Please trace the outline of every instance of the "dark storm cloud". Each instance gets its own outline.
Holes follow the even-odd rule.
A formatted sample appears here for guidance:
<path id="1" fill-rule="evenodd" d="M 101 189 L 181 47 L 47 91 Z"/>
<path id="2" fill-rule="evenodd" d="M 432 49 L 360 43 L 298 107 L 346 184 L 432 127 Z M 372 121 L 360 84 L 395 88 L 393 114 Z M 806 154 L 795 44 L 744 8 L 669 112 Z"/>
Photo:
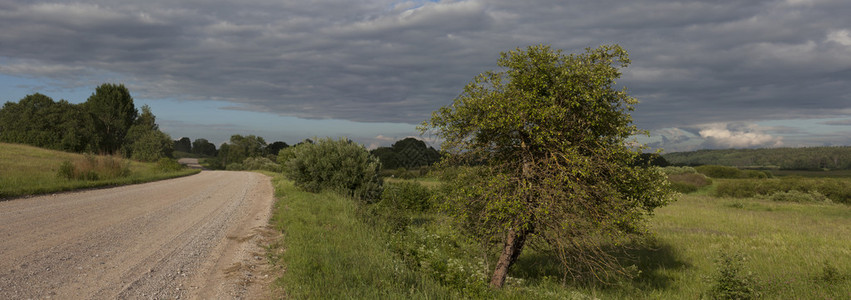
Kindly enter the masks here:
<path id="1" fill-rule="evenodd" d="M 775 142 L 754 131 L 736 131 L 710 124 L 778 119 L 842 117 L 851 113 L 851 6 L 845 0 L 749 1 L 486 1 L 403 2 L 397 1 L 254 1 L 111 1 L 49 2 L 7 1 L 0 5 L 0 72 L 17 76 L 50 78 L 67 85 L 95 85 L 107 78 L 126 82 L 137 97 L 230 101 L 232 109 L 269 112 L 292 116 L 378 122 L 419 123 L 435 109 L 450 102 L 475 74 L 494 68 L 499 52 L 542 42 L 573 52 L 606 43 L 619 43 L 629 51 L 633 62 L 620 81 L 642 102 L 633 115 L 640 128 L 692 128 L 692 133 L 711 132 L 714 145 L 725 145 L 724 134 L 736 141 L 751 133 L 758 141 Z"/>

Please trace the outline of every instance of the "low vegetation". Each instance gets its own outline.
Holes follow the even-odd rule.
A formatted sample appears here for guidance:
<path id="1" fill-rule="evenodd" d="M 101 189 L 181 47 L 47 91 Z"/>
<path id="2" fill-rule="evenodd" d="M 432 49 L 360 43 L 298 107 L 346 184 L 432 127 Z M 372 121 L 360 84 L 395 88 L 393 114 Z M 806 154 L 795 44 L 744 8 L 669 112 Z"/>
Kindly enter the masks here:
<path id="1" fill-rule="evenodd" d="M 746 168 L 780 169 L 785 170 L 851 170 L 851 146 L 836 146 L 831 147 L 785 148 L 702 150 L 687 152 L 667 153 L 662 156 L 670 163 L 676 165 L 719 165 Z"/>
<path id="2" fill-rule="evenodd" d="M 17 144 L 0 143 L 0 199 L 28 195 L 41 194 L 79 189 L 140 183 L 194 174 L 200 170 L 185 169 L 172 159 L 164 158 L 155 163 L 145 163 L 128 160 L 119 156 L 101 156 L 70 153 Z"/>
<path id="3" fill-rule="evenodd" d="M 713 195 L 720 197 L 747 198 L 756 197 L 774 197 L 779 199 L 783 196 L 773 196 L 783 192 L 787 195 L 791 192 L 798 192 L 814 196 L 818 195 L 822 195 L 831 201 L 838 203 L 851 204 L 851 179 L 845 178 L 812 178 L 790 177 L 772 179 L 750 179 L 718 180 L 714 190 Z"/>
<path id="4" fill-rule="evenodd" d="M 441 212 L 439 186 L 434 179 L 394 180 L 389 185 L 396 191 L 386 193 L 373 206 L 360 203 L 332 192 L 308 193 L 300 190 L 280 175 L 275 180 L 280 200 L 276 208 L 274 224 L 285 233 L 283 242 L 275 247 L 286 247 L 284 254 L 273 257 L 275 263 L 286 267 L 287 272 L 278 282 L 292 298 L 387 298 L 568 299 L 675 299 L 704 298 L 717 299 L 780 298 L 803 299 L 840 299 L 851 293 L 851 261 L 842 258 L 847 255 L 847 236 L 851 235 L 851 206 L 825 202 L 782 202 L 761 198 L 732 198 L 703 195 L 682 195 L 676 202 L 656 210 L 648 225 L 656 233 L 642 244 L 637 244 L 622 252 L 613 252 L 636 274 L 632 278 L 622 277 L 607 284 L 566 280 L 558 268 L 548 263 L 547 252 L 530 248 L 517 259 L 515 272 L 507 279 L 505 289 L 495 290 L 487 287 L 489 265 L 475 242 L 455 227 L 449 216 Z M 408 187 L 404 193 L 399 185 L 417 185 L 422 182 L 434 187 L 425 192 L 421 187 Z M 427 210 L 420 204 L 425 193 L 431 195 Z"/>

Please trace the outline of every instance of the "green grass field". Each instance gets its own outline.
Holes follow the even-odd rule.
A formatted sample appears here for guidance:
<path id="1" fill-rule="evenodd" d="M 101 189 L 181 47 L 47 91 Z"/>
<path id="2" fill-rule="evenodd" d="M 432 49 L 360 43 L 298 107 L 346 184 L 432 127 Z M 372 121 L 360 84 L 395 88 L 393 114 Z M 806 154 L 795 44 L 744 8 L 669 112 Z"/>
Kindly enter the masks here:
<path id="1" fill-rule="evenodd" d="M 654 235 L 649 246 L 630 251 L 631 262 L 640 272 L 637 277 L 612 283 L 588 285 L 561 284 L 560 275 L 545 255 L 528 248 L 513 267 L 508 286 L 500 291 L 476 289 L 476 285 L 458 284 L 457 278 L 447 278 L 448 274 L 464 274 L 463 267 L 476 266 L 477 261 L 458 245 L 464 239 L 452 233 L 449 220 L 439 213 L 411 214 L 405 231 L 392 233 L 375 221 L 366 222 L 356 202 L 331 193 L 311 194 L 300 191 L 278 176 L 275 180 L 279 198 L 273 223 L 284 233 L 283 241 L 275 246 L 287 248 L 272 261 L 287 268 L 286 274 L 276 282 L 291 297 L 300 299 L 381 298 L 447 299 L 452 298 L 525 299 L 705 299 L 716 282 L 722 265 L 718 260 L 723 256 L 739 257 L 741 276 L 750 279 L 749 285 L 761 299 L 849 299 L 851 292 L 851 206 L 827 203 L 792 203 L 753 198 L 719 198 L 699 194 L 683 195 L 675 202 L 658 210 L 648 221 Z M 404 262 L 412 256 L 399 254 L 410 253 L 422 261 L 414 268 Z M 439 260 L 450 262 L 442 269 L 436 270 L 427 266 Z M 428 181 L 428 185 L 433 186 L 440 183 Z M 466 274 L 481 274 L 485 272 L 475 271 Z"/>
<path id="2" fill-rule="evenodd" d="M 155 168 L 156 163 L 143 163 L 129 160 L 129 176 L 99 180 L 70 180 L 58 176 L 58 171 L 63 162 L 84 159 L 85 155 L 44 149 L 25 145 L 0 143 L 0 199 L 28 195 L 41 194 L 79 189 L 121 185 L 147 182 L 195 174 L 200 171 L 187 169 L 171 172 L 162 172 Z"/>

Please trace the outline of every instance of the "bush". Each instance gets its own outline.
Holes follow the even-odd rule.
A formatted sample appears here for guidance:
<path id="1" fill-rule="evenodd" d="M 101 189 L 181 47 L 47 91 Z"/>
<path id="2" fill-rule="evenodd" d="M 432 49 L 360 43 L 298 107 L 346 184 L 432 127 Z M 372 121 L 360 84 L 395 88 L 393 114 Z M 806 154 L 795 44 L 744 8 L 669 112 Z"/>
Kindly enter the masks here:
<path id="1" fill-rule="evenodd" d="M 712 178 L 727 179 L 756 178 L 772 178 L 771 174 L 767 172 L 755 170 L 739 170 L 738 168 L 732 167 L 713 165 L 704 165 L 694 168 L 700 173 Z"/>
<path id="2" fill-rule="evenodd" d="M 820 202 L 831 201 L 823 195 L 817 191 L 803 192 L 795 190 L 792 190 L 787 192 L 779 191 L 772 194 L 768 198 L 774 201 L 789 202 L 796 202 L 800 203 L 809 202 Z"/>
<path id="3" fill-rule="evenodd" d="M 753 299 L 758 297 L 757 288 L 751 272 L 745 273 L 743 265 L 744 260 L 743 256 L 736 254 L 730 255 L 723 252 L 718 261 L 718 267 L 716 275 L 711 279 L 711 287 L 707 295 L 712 299 Z"/>
<path id="4" fill-rule="evenodd" d="M 785 192 L 796 191 L 806 193 L 817 192 L 834 202 L 851 204 L 851 180 L 847 179 L 831 178 L 811 178 L 788 177 L 780 179 L 743 179 L 720 181 L 716 186 L 714 196 L 725 197 L 744 198 L 762 196 L 769 196 L 779 192 Z"/>
<path id="5" fill-rule="evenodd" d="M 163 173 L 179 171 L 185 167 L 177 162 L 179 161 L 173 159 L 165 158 L 161 158 L 157 161 L 156 168 L 156 169 Z"/>
<path id="6" fill-rule="evenodd" d="M 689 193 L 697 191 L 699 188 L 707 186 L 713 183 L 711 180 L 702 174 L 696 173 L 681 173 L 675 174 L 668 175 L 668 179 L 671 184 L 671 188 L 676 191 L 682 193 Z"/>
<path id="7" fill-rule="evenodd" d="M 680 167 L 672 166 L 668 166 L 660 169 L 667 175 L 688 174 L 692 174 L 697 173 L 696 169 L 692 167 L 686 166 Z"/>
<path id="8" fill-rule="evenodd" d="M 118 178 L 130 175 L 129 163 L 122 158 L 111 156 L 105 156 L 85 155 L 85 156 L 72 162 L 70 161 L 64 161 L 60 166 L 56 176 L 67 179 L 78 180 L 87 180 L 91 181 L 96 180 Z"/>
<path id="9" fill-rule="evenodd" d="M 239 163 L 230 163 L 232 164 L 228 164 L 225 169 L 231 171 L 239 171 L 246 170 L 246 169 L 243 164 Z"/>
<path id="10" fill-rule="evenodd" d="M 342 139 L 336 140 L 325 138 L 314 144 L 310 143 L 305 143 L 292 148 L 292 158 L 286 160 L 284 167 L 285 176 L 292 180 L 296 186 L 310 192 L 318 192 L 325 189 L 332 189 L 368 203 L 379 199 L 381 192 L 381 183 L 378 176 L 380 167 L 378 159 L 371 155 L 364 147 L 349 140 Z"/>
<path id="11" fill-rule="evenodd" d="M 242 164 L 245 170 L 263 170 L 273 172 L 281 172 L 281 166 L 277 163 L 268 158 L 264 157 L 249 157 L 244 160 Z"/>
<path id="12" fill-rule="evenodd" d="M 429 210 L 431 193 L 429 189 L 419 184 L 410 182 L 395 182 L 393 183 L 385 183 L 381 198 L 380 205 L 400 209 L 420 212 Z"/>

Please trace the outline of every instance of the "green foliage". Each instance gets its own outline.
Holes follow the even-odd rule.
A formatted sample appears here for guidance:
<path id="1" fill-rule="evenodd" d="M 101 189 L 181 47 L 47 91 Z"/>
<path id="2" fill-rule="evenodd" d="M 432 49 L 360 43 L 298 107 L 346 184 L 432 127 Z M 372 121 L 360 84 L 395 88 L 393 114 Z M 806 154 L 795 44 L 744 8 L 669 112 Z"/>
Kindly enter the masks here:
<path id="1" fill-rule="evenodd" d="M 334 140 L 330 138 L 324 138 L 315 143 L 305 143 L 293 148 L 292 152 L 293 158 L 285 161 L 284 167 L 284 173 L 289 179 L 293 180 L 296 186 L 310 192 L 317 192 L 327 189 L 334 190 L 369 203 L 380 198 L 381 184 L 378 175 L 380 164 L 363 146 L 346 139 Z"/>
<path id="2" fill-rule="evenodd" d="M 756 284 L 754 279 L 754 275 L 744 269 L 744 256 L 737 254 L 732 254 L 722 253 L 717 262 L 718 266 L 716 275 L 711 278 L 711 287 L 707 295 L 712 299 L 754 299 L 759 297 Z"/>
<path id="3" fill-rule="evenodd" d="M 796 202 L 800 203 L 815 202 L 822 202 L 829 201 L 829 199 L 817 191 L 802 192 L 795 190 L 791 190 L 786 192 L 780 191 L 775 192 L 768 196 L 768 199 L 775 201 L 786 202 Z"/>
<path id="4" fill-rule="evenodd" d="M 243 161 L 243 165 L 246 170 L 263 170 L 277 173 L 282 171 L 281 165 L 280 165 L 266 157 L 250 157 Z"/>
<path id="5" fill-rule="evenodd" d="M 218 160 L 222 166 L 227 166 L 234 163 L 241 164 L 246 158 L 263 156 L 266 154 L 265 150 L 267 145 L 263 138 L 253 135 L 244 136 L 240 135 L 232 135 L 230 139 L 230 143 L 226 143 L 221 146 L 217 154 Z"/>
<path id="6" fill-rule="evenodd" d="M 742 171 L 734 167 L 729 167 L 713 165 L 703 165 L 703 166 L 694 167 L 698 172 L 712 178 L 742 178 Z"/>
<path id="7" fill-rule="evenodd" d="M 0 110 L 0 142 L 19 143 L 50 149 L 76 152 L 95 151 L 99 140 L 94 129 L 94 121 L 82 105 L 75 105 L 63 100 L 55 103 L 50 97 L 37 93 L 25 97 L 17 103 L 7 101 Z"/>
<path id="8" fill-rule="evenodd" d="M 698 172 L 712 178 L 725 179 L 752 178 L 770 178 L 772 177 L 770 173 L 764 171 L 750 170 L 742 170 L 732 167 L 713 165 L 704 165 L 693 168 Z"/>
<path id="9" fill-rule="evenodd" d="M 281 172 L 282 169 L 281 166 L 268 158 L 264 157 L 250 157 L 239 163 L 231 163 L 226 166 L 226 170 L 238 171 L 245 170 L 260 170 L 272 172 Z"/>
<path id="10" fill-rule="evenodd" d="M 431 165 L 439 161 L 441 157 L 440 153 L 433 148 L 426 145 L 423 141 L 410 137 L 396 142 L 390 147 L 380 147 L 371 151 L 371 154 L 377 157 L 382 164 L 382 168 L 390 170 L 401 168 L 409 169 L 418 168 Z"/>
<path id="11" fill-rule="evenodd" d="M 192 144 L 191 140 L 187 137 L 182 137 L 181 139 L 174 141 L 174 151 L 178 151 L 182 152 L 191 153 L 192 151 Z"/>
<path id="12" fill-rule="evenodd" d="M 89 181 L 113 179 L 129 176 L 130 172 L 129 163 L 118 157 L 108 156 L 86 155 L 72 162 L 67 160 L 62 162 L 58 169 L 57 176 L 71 180 L 84 180 Z"/>
<path id="13" fill-rule="evenodd" d="M 170 136 L 158 130 L 144 132 L 129 148 L 132 159 L 145 162 L 153 162 L 163 158 L 171 157 L 173 144 Z"/>
<path id="14" fill-rule="evenodd" d="M 83 104 L 76 105 L 64 100 L 57 102 L 46 96 L 38 93 L 26 96 L 17 103 L 7 102 L 0 111 L 0 141 L 26 144 L 50 149 L 75 152 L 100 153 L 122 153 L 127 157 L 148 161 L 156 161 L 159 157 L 170 157 L 173 147 L 171 139 L 159 130 L 155 122 L 155 117 L 147 106 L 142 107 L 143 112 L 140 116 L 127 89 L 123 85 L 103 84 L 97 88 L 95 93 Z M 168 138 L 168 143 L 162 140 Z"/>
<path id="15" fill-rule="evenodd" d="M 163 157 L 165 158 L 160 158 L 157 162 L 155 167 L 158 171 L 163 172 L 175 172 L 184 169 L 184 166 L 180 164 L 177 160 Z"/>
<path id="16" fill-rule="evenodd" d="M 111 154 L 116 152 L 121 149 L 125 142 L 125 138 L 130 128 L 136 120 L 138 112 L 134 105 L 133 99 L 126 87 L 122 84 L 102 84 L 96 88 L 95 92 L 91 95 L 83 105 L 92 117 L 94 121 L 96 131 L 99 137 L 98 151 Z"/>
<path id="17" fill-rule="evenodd" d="M 833 284 L 842 282 L 846 280 L 848 276 L 844 274 L 834 265 L 828 260 L 824 260 L 822 267 L 821 272 L 814 278 L 816 282 L 826 284 Z"/>
<path id="18" fill-rule="evenodd" d="M 286 298 L 299 299 L 460 299 L 460 295 L 437 283 L 422 272 L 410 269 L 388 246 L 390 238 L 388 233 L 364 223 L 358 215 L 359 204 L 335 193 L 325 192 L 317 194 L 301 191 L 291 183 L 278 176 L 273 180 L 279 197 L 271 223 L 286 236 L 284 243 L 275 243 L 270 252 L 279 254 L 271 255 L 272 263 L 287 269 L 275 283 L 286 291 Z M 286 246 L 285 251 L 279 249 Z"/>
<path id="19" fill-rule="evenodd" d="M 745 198 L 771 195 L 780 192 L 785 192 L 796 191 L 806 193 L 817 192 L 834 202 L 840 203 L 851 204 L 851 180 L 847 179 L 831 178 L 813 178 L 786 177 L 778 179 L 745 179 L 725 180 L 716 182 L 714 196 L 725 197 Z"/>
<path id="20" fill-rule="evenodd" d="M 286 143 L 281 141 L 277 141 L 267 145 L 267 146 L 265 150 L 266 153 L 274 157 L 275 157 L 279 154 L 280 150 L 281 150 L 286 148 L 290 146 Z"/>
<path id="21" fill-rule="evenodd" d="M 429 189 L 417 183 L 411 182 L 393 182 L 384 184 L 381 196 L 381 201 L 377 204 L 394 208 L 419 212 L 430 210 L 430 199 L 432 195 Z"/>
<path id="22" fill-rule="evenodd" d="M 554 253 L 568 254 L 558 256 L 567 273 L 575 266 L 576 245 L 588 241 L 589 236 L 619 236 L 639 234 L 643 217 L 672 199 L 664 173 L 655 168 L 635 167 L 641 149 L 628 148 L 628 138 L 640 132 L 632 123 L 630 113 L 637 100 L 615 87 L 615 81 L 621 74 L 619 70 L 630 63 L 626 52 L 617 45 L 588 49 L 585 53 L 566 55 L 547 46 L 535 46 L 503 53 L 497 64 L 505 71 L 482 73 L 469 83 L 451 105 L 440 108 L 421 127 L 422 132 L 433 127 L 443 142 L 442 149 L 450 155 L 445 164 L 482 165 L 475 169 L 469 169 L 449 184 L 446 200 L 449 210 L 488 246 L 503 238 L 505 250 L 497 265 L 509 266 L 520 252 L 528 234 L 533 232 L 543 240 Z M 584 263 L 598 265 L 601 272 L 620 269 L 619 265 L 599 251 L 591 253 L 579 255 Z M 494 272 L 493 285 L 500 286 L 505 274 L 499 269 Z"/>
<path id="23" fill-rule="evenodd" d="M 757 168 L 774 168 L 796 170 L 823 170 L 828 169 L 837 170 L 841 169 L 846 170 L 851 168 L 851 146 L 840 146 L 836 147 L 781 148 L 759 149 L 735 149 L 713 150 L 701 150 L 689 152 L 668 153 L 663 155 L 671 164 L 686 165 L 718 165 Z"/>
<path id="24" fill-rule="evenodd" d="M 712 180 L 706 177 L 705 175 L 698 173 L 696 169 L 692 167 L 678 167 L 670 166 L 661 169 L 667 176 L 668 180 L 671 184 L 671 189 L 681 193 L 690 193 L 695 192 L 702 188 L 712 184 Z"/>
<path id="25" fill-rule="evenodd" d="M 698 172 L 695 168 L 687 166 L 670 166 L 660 169 L 667 175 L 691 174 L 694 174 Z"/>
<path id="26" fill-rule="evenodd" d="M 208 157 L 212 157 L 217 155 L 217 150 L 215 144 L 210 143 L 208 140 L 201 138 L 202 139 L 197 139 L 193 142 L 192 147 L 192 152 L 196 154 Z"/>
<path id="27" fill-rule="evenodd" d="M 112 172 L 112 174 L 121 174 L 127 171 L 126 176 L 116 177 L 97 174 L 98 180 L 68 180 L 75 177 L 75 163 L 81 163 L 89 164 L 89 158 L 81 154 L 44 149 L 25 145 L 0 143 L 0 198 L 50 193 L 79 189 L 140 183 L 189 175 L 197 173 L 201 170 L 185 169 L 175 172 L 164 173 L 157 171 L 153 163 L 143 163 L 135 161 L 125 160 L 120 157 L 100 158 L 97 159 L 109 159 L 120 163 L 111 165 L 119 167 L 120 172 Z M 95 178 L 91 174 L 79 177 Z"/>

